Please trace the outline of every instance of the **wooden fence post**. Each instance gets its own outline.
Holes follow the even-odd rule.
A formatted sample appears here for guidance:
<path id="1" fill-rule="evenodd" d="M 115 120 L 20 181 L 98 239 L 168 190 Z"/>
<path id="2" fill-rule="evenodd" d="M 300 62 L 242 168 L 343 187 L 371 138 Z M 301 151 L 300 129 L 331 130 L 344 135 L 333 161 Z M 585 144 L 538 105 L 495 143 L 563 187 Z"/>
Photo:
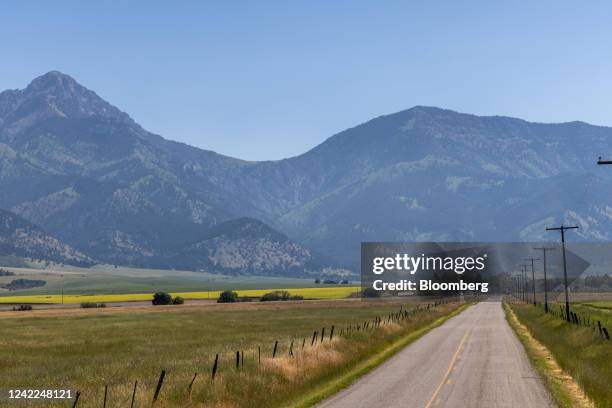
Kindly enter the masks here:
<path id="1" fill-rule="evenodd" d="M 217 371 L 218 365 L 219 354 L 216 354 L 216 355 L 212 370 L 212 380 L 214 380 L 215 376 Z"/>
<path id="2" fill-rule="evenodd" d="M 130 408 L 133 408 L 135 402 L 135 398 L 136 392 L 138 382 L 139 381 L 135 380 L 131 402 Z"/>
<path id="3" fill-rule="evenodd" d="M 77 391 L 75 397 L 74 404 L 73 402 L 72 408 L 76 408 L 81 394 L 79 391 Z"/>
<path id="4" fill-rule="evenodd" d="M 321 342 L 322 344 L 324 339 L 325 333 L 325 329 L 323 326 L 321 334 Z"/>
<path id="5" fill-rule="evenodd" d="M 190 397 L 191 395 L 192 389 L 197 376 L 197 372 L 195 372 L 193 377 L 188 387 L 188 393 Z"/>
<path id="6" fill-rule="evenodd" d="M 238 351 L 236 351 L 236 369 L 239 369 L 240 361 L 240 352 Z"/>
<path id="7" fill-rule="evenodd" d="M 314 331 L 313 334 L 313 336 L 311 342 L 311 346 L 313 346 L 317 338 L 318 333 L 316 332 L 318 331 Z"/>
<path id="8" fill-rule="evenodd" d="M 159 396 L 163 383 L 166 374 L 165 370 L 162 370 L 160 374 L 160 375 L 156 388 L 153 398 L 152 403 L 155 403 Z"/>
<path id="9" fill-rule="evenodd" d="M 275 341 L 275 343 L 273 351 L 272 358 L 276 358 L 275 357 L 277 351 L 278 341 Z"/>
<path id="10" fill-rule="evenodd" d="M 293 347 L 294 341 L 292 340 L 290 345 L 289 354 L 292 358 L 294 356 L 293 351 Z"/>
<path id="11" fill-rule="evenodd" d="M 330 336 L 329 340 L 331 341 L 333 339 L 334 329 L 334 325 L 332 325 L 331 328 Z"/>
<path id="12" fill-rule="evenodd" d="M 103 404 L 103 408 L 106 408 L 107 396 L 108 389 L 108 385 L 106 383 L 105 387 L 104 396 Z"/>
<path id="13" fill-rule="evenodd" d="M 258 363 L 261 363 L 261 346 L 258 346 Z"/>

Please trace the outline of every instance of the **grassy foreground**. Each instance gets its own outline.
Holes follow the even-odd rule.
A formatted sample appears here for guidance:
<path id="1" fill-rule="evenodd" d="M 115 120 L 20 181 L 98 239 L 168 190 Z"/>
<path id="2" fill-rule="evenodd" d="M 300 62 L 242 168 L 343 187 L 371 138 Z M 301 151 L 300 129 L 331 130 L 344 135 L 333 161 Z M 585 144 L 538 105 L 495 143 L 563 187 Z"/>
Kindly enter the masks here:
<path id="1" fill-rule="evenodd" d="M 521 323 L 526 326 L 532 336 L 549 350 L 561 369 L 569 374 L 575 380 L 597 407 L 612 407 L 612 392 L 610 386 L 612 378 L 612 342 L 602 339 L 597 332 L 590 328 L 572 325 L 557 317 L 546 313 L 539 307 L 518 303 L 510 303 L 512 310 Z M 553 388 L 552 392 L 560 398 L 559 402 L 564 406 L 573 406 L 570 396 L 564 396 L 562 390 Z"/>
<path id="2" fill-rule="evenodd" d="M 351 375 L 372 367 L 357 367 L 377 354 L 390 350 L 401 339 L 420 329 L 433 324 L 459 307 L 459 303 L 445 304 L 408 314 L 405 320 L 388 322 L 373 330 L 372 321 L 379 315 L 384 319 L 401 308 L 412 311 L 419 305 L 415 302 L 401 305 L 396 302 L 341 301 L 288 302 L 264 304 L 240 304 L 217 307 L 174 306 L 136 311 L 91 310 L 72 315 L 50 314 L 0 318 L 3 328 L 0 343 L 0 389 L 22 388 L 66 388 L 82 391 L 79 407 L 102 406 L 105 385 L 109 386 L 107 407 L 129 407 L 135 380 L 138 381 L 135 406 L 150 405 L 161 369 L 167 373 L 156 407 L 204 406 L 209 407 L 270 407 L 300 404 L 318 399 L 344 384 L 336 381 L 334 388 L 325 390 L 325 385 L 340 378 L 351 379 Z M 211 381 L 211 369 L 217 352 L 219 356 L 217 377 Z M 244 352 L 244 364 L 236 369 L 236 351 Z M 315 346 L 310 346 L 314 330 L 318 331 Z M 276 358 L 271 359 L 275 341 L 278 341 Z M 335 328 L 333 341 L 328 340 L 332 324 Z M 198 372 L 190 393 L 188 386 Z M 64 402 L 44 406 L 67 406 Z M 368 330 L 362 328 L 366 321 L 370 321 Z M 293 357 L 288 354 L 293 340 Z M 40 402 L 31 402 L 29 406 L 40 406 Z M 325 327 L 325 340 L 319 339 Z M 261 364 L 257 351 L 261 348 Z"/>

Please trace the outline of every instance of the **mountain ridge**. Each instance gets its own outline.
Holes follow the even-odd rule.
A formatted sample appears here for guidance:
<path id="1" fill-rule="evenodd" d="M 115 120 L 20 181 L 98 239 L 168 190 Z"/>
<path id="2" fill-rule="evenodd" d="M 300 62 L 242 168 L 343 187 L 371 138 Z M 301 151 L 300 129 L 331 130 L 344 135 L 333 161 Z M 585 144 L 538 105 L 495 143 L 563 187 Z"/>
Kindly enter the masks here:
<path id="1" fill-rule="evenodd" d="M 10 193 L 0 199 L 0 206 L 29 218 L 81 250 L 110 263 L 147 263 L 161 257 L 170 246 L 186 245 L 207 230 L 231 220 L 246 217 L 258 219 L 313 251 L 355 268 L 358 258 L 359 242 L 375 240 L 422 240 L 527 239 L 535 237 L 536 225 L 546 222 L 574 221 L 583 223 L 578 239 L 609 239 L 612 216 L 604 193 L 610 176 L 594 170 L 594 161 L 612 146 L 612 129 L 574 121 L 558 124 L 535 123 L 503 116 L 477 116 L 440 108 L 419 106 L 378 117 L 335 134 L 300 155 L 280 160 L 246 161 L 172 141 L 146 131 L 131 118 L 74 81 L 54 72 L 34 86 L 29 99 L 17 91 L 0 92 L 0 186 Z M 591 187 L 580 196 L 564 185 L 568 178 Z M 550 191 L 552 204 L 543 207 L 541 192 Z M 30 188 L 15 189 L 29 179 Z M 40 87 L 51 91 L 51 96 L 39 91 Z M 509 225 L 507 218 L 519 220 Z"/>

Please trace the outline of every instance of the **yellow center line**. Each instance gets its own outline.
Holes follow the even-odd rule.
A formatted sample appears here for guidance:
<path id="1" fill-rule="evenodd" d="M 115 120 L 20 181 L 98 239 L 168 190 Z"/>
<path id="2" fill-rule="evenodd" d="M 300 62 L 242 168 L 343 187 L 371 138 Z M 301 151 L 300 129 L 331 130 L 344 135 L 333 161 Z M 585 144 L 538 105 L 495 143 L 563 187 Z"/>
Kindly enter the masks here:
<path id="1" fill-rule="evenodd" d="M 471 328 L 466 331 L 460 343 L 451 360 L 447 370 L 444 376 L 430 399 L 425 406 L 425 408 L 430 408 L 435 400 L 446 381 L 447 381 L 448 377 L 453 369 L 458 357 L 462 347 L 464 343 L 471 331 Z"/>

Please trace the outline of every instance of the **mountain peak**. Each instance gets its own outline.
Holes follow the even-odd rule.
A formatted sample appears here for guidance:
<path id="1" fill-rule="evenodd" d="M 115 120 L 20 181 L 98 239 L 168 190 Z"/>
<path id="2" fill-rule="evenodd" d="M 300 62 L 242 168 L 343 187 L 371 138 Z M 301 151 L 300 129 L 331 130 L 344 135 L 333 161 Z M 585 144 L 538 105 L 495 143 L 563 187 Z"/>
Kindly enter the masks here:
<path id="1" fill-rule="evenodd" d="M 41 91 L 58 89 L 59 88 L 73 91 L 77 88 L 85 89 L 72 77 L 59 71 L 50 71 L 36 78 L 30 83 L 26 89 L 26 91 Z"/>
<path id="2" fill-rule="evenodd" d="M 3 126 L 8 129 L 8 133 L 15 134 L 43 120 L 56 117 L 75 119 L 98 117 L 113 119 L 125 123 L 133 123 L 132 119 L 125 113 L 108 103 L 94 92 L 86 88 L 70 76 L 58 71 L 50 71 L 36 78 L 24 89 L 0 94 L 0 130 Z"/>

